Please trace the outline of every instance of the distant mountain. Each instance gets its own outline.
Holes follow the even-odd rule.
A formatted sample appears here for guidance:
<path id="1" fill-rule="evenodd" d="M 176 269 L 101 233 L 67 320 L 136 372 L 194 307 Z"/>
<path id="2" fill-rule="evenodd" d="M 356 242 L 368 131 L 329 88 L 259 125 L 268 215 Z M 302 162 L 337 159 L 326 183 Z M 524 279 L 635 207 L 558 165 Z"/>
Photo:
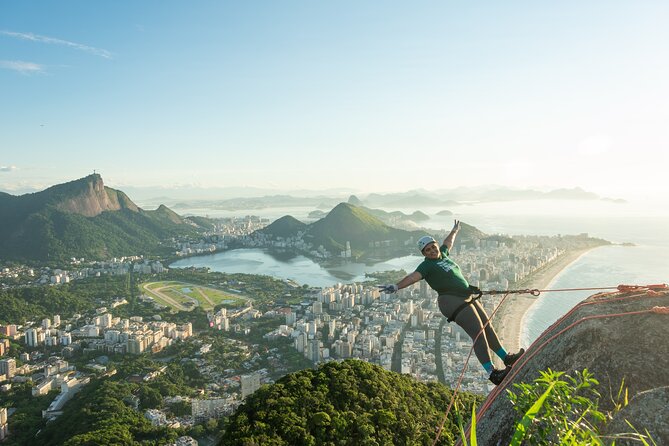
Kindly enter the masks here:
<path id="1" fill-rule="evenodd" d="M 357 196 L 353 195 L 351 195 L 348 200 L 347 202 L 352 205 L 357 206 L 362 206 L 363 204 Z"/>
<path id="2" fill-rule="evenodd" d="M 515 189 L 499 186 L 481 186 L 479 187 L 462 187 L 435 191 L 415 190 L 401 193 L 379 194 L 370 194 L 365 197 L 357 198 L 362 205 L 372 207 L 395 208 L 409 208 L 442 206 L 448 207 L 465 202 L 486 202 L 547 199 L 568 200 L 603 200 L 622 203 L 626 201 L 619 199 L 603 198 L 594 193 L 586 191 L 581 188 L 567 188 L 552 190 L 547 192 L 529 189 Z"/>
<path id="3" fill-rule="evenodd" d="M 165 201 L 169 202 L 174 209 L 186 210 L 193 209 L 237 210 L 244 209 L 252 210 L 257 209 L 266 209 L 280 207 L 325 207 L 330 208 L 340 201 L 340 198 L 322 196 L 302 197 L 287 195 L 267 195 L 259 197 L 241 197 L 226 199 L 172 199 L 166 198 Z M 153 204 L 157 203 L 155 199 L 147 199 L 143 202 Z"/>
<path id="4" fill-rule="evenodd" d="M 75 257 L 98 259 L 127 255 L 165 253 L 169 249 L 161 244 L 163 239 L 179 234 L 194 233 L 194 223 L 186 221 L 167 207 L 161 206 L 154 211 L 146 211 L 138 207 L 125 193 L 105 186 L 100 175 L 94 174 L 84 178 L 54 186 L 39 192 L 17 196 L 0 193 L 0 219 L 3 223 L 0 227 L 0 255 L 4 260 L 37 261 L 57 261 Z"/>
<path id="5" fill-rule="evenodd" d="M 398 208 L 412 208 L 442 206 L 451 206 L 459 204 L 456 200 L 446 196 L 441 196 L 431 192 L 421 190 L 419 191 L 411 191 L 403 193 L 379 194 L 371 194 L 361 199 L 362 203 L 366 206 L 373 207 Z"/>
<path id="6" fill-rule="evenodd" d="M 351 195 L 348 200 L 347 203 L 354 206 L 360 207 L 370 214 L 378 218 L 388 225 L 393 227 L 397 227 L 403 229 L 412 230 L 417 227 L 417 223 L 429 220 L 431 217 L 420 211 L 416 211 L 409 215 L 399 211 L 388 212 L 381 209 L 370 208 L 363 205 L 361 200 L 354 195 Z M 310 216 L 316 216 L 316 214 L 310 214 Z"/>
<path id="7" fill-rule="evenodd" d="M 264 228 L 263 228 L 262 232 L 272 236 L 286 238 L 294 235 L 306 229 L 307 225 L 291 216 L 285 216 L 280 218 Z"/>
<path id="8" fill-rule="evenodd" d="M 407 231 L 390 227 L 362 208 L 345 203 L 340 203 L 325 217 L 311 224 L 305 237 L 307 241 L 311 240 L 314 245 L 323 245 L 326 249 L 337 252 L 345 248 L 347 241 L 351 243 L 351 249 L 357 251 L 369 250 L 370 243 L 379 242 L 388 242 L 396 246 L 403 246 L 415 238 L 413 234 Z"/>
<path id="9" fill-rule="evenodd" d="M 363 258 L 368 257 L 382 257 L 416 251 L 414 243 L 420 236 L 426 235 L 423 230 L 410 231 L 396 228 L 389 225 L 373 214 L 377 211 L 387 215 L 384 211 L 373 210 L 348 203 L 339 203 L 324 217 L 310 224 L 305 224 L 290 216 L 285 216 L 257 232 L 285 238 L 296 236 L 298 232 L 303 232 L 303 239 L 315 248 L 322 246 L 331 253 L 337 255 L 346 248 L 346 242 L 350 243 L 353 257 Z M 463 224 L 461 234 L 458 238 L 457 243 L 466 243 L 474 239 L 486 237 L 486 235 L 474 227 Z"/>
<path id="10" fill-rule="evenodd" d="M 203 209 L 220 210 L 241 210 L 268 209 L 280 207 L 313 207 L 319 209 L 330 209 L 342 200 L 343 189 L 320 191 L 284 191 L 280 193 L 266 189 L 244 188 L 210 188 L 156 189 L 129 188 L 135 198 L 139 195 L 143 197 L 139 203 L 149 206 L 156 206 L 161 203 L 167 204 L 172 208 L 186 212 L 190 210 L 199 211 Z M 577 187 L 544 191 L 529 189 L 516 189 L 493 185 L 491 186 L 463 187 L 431 191 L 420 189 L 384 194 L 377 193 L 349 195 L 348 203 L 373 209 L 413 209 L 441 207 L 449 208 L 462 203 L 550 199 L 555 200 L 603 200 L 623 204 L 625 200 L 602 197 Z M 145 195 L 151 190 L 156 195 Z"/>
<path id="11" fill-rule="evenodd" d="M 152 204 L 167 203 L 199 201 L 219 201 L 243 198 L 260 198 L 279 194 L 298 198 L 323 196 L 328 197 L 339 197 L 339 202 L 344 197 L 351 194 L 353 190 L 349 188 L 336 188 L 321 190 L 310 190 L 306 189 L 294 190 L 280 190 L 267 188 L 247 187 L 209 187 L 187 186 L 159 187 L 139 187 L 128 185 L 121 188 L 134 198 L 136 202 Z"/>
<path id="12" fill-rule="evenodd" d="M 346 242 L 350 242 L 351 248 L 355 256 L 361 256 L 372 251 L 379 251 L 373 246 L 375 242 L 379 242 L 377 248 L 396 250 L 405 246 L 416 238 L 416 234 L 403 230 L 390 227 L 364 209 L 347 203 L 340 203 L 322 218 L 310 224 L 300 222 L 291 216 L 284 216 L 268 226 L 256 232 L 284 238 L 297 236 L 299 231 L 303 233 L 303 239 L 317 248 L 321 246 L 333 254 L 338 254 L 346 248 Z"/>

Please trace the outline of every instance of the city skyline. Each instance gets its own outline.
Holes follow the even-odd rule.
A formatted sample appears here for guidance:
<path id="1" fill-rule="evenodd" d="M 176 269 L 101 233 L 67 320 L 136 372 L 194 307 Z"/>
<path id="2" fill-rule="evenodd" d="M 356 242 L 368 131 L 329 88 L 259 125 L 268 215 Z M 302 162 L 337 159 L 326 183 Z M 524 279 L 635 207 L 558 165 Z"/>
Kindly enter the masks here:
<path id="1" fill-rule="evenodd" d="M 110 187 L 220 188 L 247 187 L 280 190 L 348 189 L 369 192 L 394 192 L 417 189 L 439 190 L 495 184 L 512 188 L 549 189 L 580 187 L 606 197 L 629 199 L 666 199 L 664 180 L 651 167 L 669 162 L 667 119 L 669 115 L 668 54 L 669 32 L 663 24 L 669 16 L 669 6 L 661 2 L 570 2 L 553 5 L 531 3 L 460 5 L 419 2 L 309 4 L 305 2 L 246 4 L 219 2 L 141 4 L 125 1 L 102 5 L 79 1 L 59 5 L 31 1 L 0 4 L 0 91 L 7 106 L 0 108 L 0 190 L 11 193 L 38 190 L 99 171 Z"/>

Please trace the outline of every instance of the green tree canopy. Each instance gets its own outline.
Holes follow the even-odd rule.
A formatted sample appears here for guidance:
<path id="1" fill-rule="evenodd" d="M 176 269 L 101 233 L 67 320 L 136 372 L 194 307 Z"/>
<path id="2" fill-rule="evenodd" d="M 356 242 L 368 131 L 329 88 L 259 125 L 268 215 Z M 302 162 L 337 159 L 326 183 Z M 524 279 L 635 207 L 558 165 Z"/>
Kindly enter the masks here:
<path id="1" fill-rule="evenodd" d="M 220 445 L 258 445 L 262 444 L 285 445 L 431 445 L 452 395 L 450 388 L 438 383 L 421 383 L 408 376 L 386 371 L 381 367 L 357 360 L 348 360 L 343 362 L 330 362 L 316 369 L 305 370 L 287 375 L 272 385 L 263 387 L 249 397 L 229 420 L 222 437 Z M 451 444 L 457 436 L 457 426 L 452 419 L 448 419 L 439 440 L 440 445 Z M 464 406 L 463 413 L 469 413 L 479 397 L 469 394 L 460 394 L 459 399 Z"/>

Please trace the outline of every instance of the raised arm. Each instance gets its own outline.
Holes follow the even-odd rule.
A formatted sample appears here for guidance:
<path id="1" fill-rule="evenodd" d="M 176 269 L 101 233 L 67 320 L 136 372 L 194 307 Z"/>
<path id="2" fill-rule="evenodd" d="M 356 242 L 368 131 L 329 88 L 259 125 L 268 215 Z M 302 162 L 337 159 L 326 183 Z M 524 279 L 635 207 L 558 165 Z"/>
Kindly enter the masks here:
<path id="1" fill-rule="evenodd" d="M 450 251 L 453 245 L 458 232 L 459 232 L 460 228 L 460 221 L 458 220 L 454 220 L 454 225 L 451 231 L 446 237 L 443 242 L 443 246 L 445 244 L 449 251 Z"/>

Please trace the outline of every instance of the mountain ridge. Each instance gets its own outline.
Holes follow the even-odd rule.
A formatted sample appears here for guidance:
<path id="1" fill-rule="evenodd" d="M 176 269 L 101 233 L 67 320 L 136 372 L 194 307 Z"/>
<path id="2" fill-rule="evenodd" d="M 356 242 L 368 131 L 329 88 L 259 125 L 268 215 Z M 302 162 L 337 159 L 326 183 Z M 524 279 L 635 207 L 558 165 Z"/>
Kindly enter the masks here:
<path id="1" fill-rule="evenodd" d="M 350 241 L 351 257 L 362 259 L 372 256 L 377 257 L 391 256 L 400 254 L 404 255 L 414 251 L 414 241 L 428 232 L 433 232 L 422 229 L 416 230 L 409 230 L 393 227 L 384 222 L 378 215 L 385 218 L 392 214 L 345 202 L 341 202 L 323 217 L 313 223 L 307 224 L 303 223 L 291 216 L 282 217 L 267 227 L 256 231 L 256 233 L 277 236 L 284 238 L 294 237 L 298 238 L 300 231 L 304 241 L 308 242 L 315 248 L 321 246 L 334 255 L 338 255 L 346 249 L 346 243 Z M 462 234 L 458 239 L 457 243 L 467 243 L 469 239 L 480 238 L 486 235 L 473 226 L 462 224 Z"/>
<path id="2" fill-rule="evenodd" d="M 291 216 L 284 216 L 265 228 L 255 232 L 285 238 L 302 236 L 305 241 L 309 243 L 315 248 L 321 246 L 331 253 L 337 255 L 346 249 L 346 243 L 350 242 L 353 257 L 364 257 L 365 253 L 370 251 L 370 244 L 384 242 L 388 245 L 397 248 L 403 246 L 415 237 L 411 232 L 391 227 L 382 222 L 379 218 L 367 212 L 364 208 L 341 202 L 322 218 L 310 224 L 303 223 Z"/>
<path id="3" fill-rule="evenodd" d="M 135 204 L 124 192 L 106 187 L 100 174 L 93 174 L 86 177 L 50 187 L 42 191 L 18 196 L 0 193 L 0 219 L 4 223 L 0 229 L 0 252 L 5 260 L 40 261 L 62 260 L 73 257 L 104 259 L 114 256 L 133 255 L 140 253 L 166 253 L 167 246 L 161 245 L 161 240 L 172 235 L 194 232 L 193 226 L 185 222 L 180 216 L 163 205 L 154 211 L 145 211 Z"/>
<path id="4" fill-rule="evenodd" d="M 265 209 L 275 207 L 302 206 L 312 206 L 320 208 L 322 203 L 328 207 L 345 200 L 346 196 L 354 198 L 353 204 L 375 208 L 389 208 L 450 207 L 456 205 L 476 203 L 527 200 L 567 200 L 604 201 L 616 203 L 626 203 L 625 199 L 604 197 L 579 187 L 569 188 L 562 188 L 545 191 L 533 189 L 516 189 L 500 186 L 478 186 L 436 190 L 414 189 L 403 192 L 379 193 L 359 193 L 344 195 L 339 191 L 297 191 L 279 192 L 256 188 L 253 193 L 244 193 L 238 190 L 239 195 L 231 197 L 233 190 L 220 190 L 220 195 L 216 196 L 214 192 L 220 189 L 213 189 L 204 194 L 200 188 L 197 193 L 188 194 L 183 190 L 175 190 L 174 196 L 170 196 L 169 190 L 163 190 L 159 196 L 145 196 L 141 201 L 152 205 L 160 201 L 178 209 L 200 208 L 204 207 L 225 210 L 254 209 Z"/>

